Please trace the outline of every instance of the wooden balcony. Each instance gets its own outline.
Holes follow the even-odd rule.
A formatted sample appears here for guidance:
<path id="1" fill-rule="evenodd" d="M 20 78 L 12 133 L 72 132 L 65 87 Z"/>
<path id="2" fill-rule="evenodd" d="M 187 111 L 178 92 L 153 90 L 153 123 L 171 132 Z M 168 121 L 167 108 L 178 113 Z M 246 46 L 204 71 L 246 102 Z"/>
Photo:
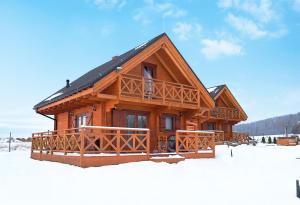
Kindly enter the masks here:
<path id="1" fill-rule="evenodd" d="M 217 108 L 213 108 L 210 113 L 211 115 L 211 117 L 218 119 L 228 120 L 237 121 L 241 120 L 240 114 L 238 110 L 234 108 L 220 107 L 215 107 Z"/>
<path id="2" fill-rule="evenodd" d="M 137 101 L 137 102 L 153 104 L 170 106 L 183 107 L 193 109 L 198 109 L 200 106 L 200 95 L 198 90 L 193 87 L 187 85 L 170 82 L 160 80 L 156 79 L 149 79 L 134 75 L 122 74 L 119 78 L 119 83 L 120 87 L 119 92 L 119 98 L 122 100 Z"/>

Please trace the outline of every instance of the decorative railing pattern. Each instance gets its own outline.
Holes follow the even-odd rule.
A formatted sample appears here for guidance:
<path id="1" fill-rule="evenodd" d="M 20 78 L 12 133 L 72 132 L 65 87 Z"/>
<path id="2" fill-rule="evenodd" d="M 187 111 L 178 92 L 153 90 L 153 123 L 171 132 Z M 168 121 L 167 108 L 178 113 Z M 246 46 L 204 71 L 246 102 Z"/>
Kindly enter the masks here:
<path id="1" fill-rule="evenodd" d="M 225 139 L 224 131 L 218 130 L 214 130 L 215 136 L 215 143 L 221 144 L 219 143 L 224 143 Z"/>
<path id="2" fill-rule="evenodd" d="M 73 153 L 78 153 L 82 156 L 85 154 L 91 154 L 110 153 L 118 155 L 122 153 L 145 153 L 149 154 L 150 150 L 150 133 L 149 129 L 133 128 L 112 127 L 94 126 L 85 126 L 81 128 L 71 129 L 63 131 L 56 131 L 37 133 L 32 134 L 32 152 L 35 151 L 44 152 L 48 153 L 53 154 L 53 152 L 63 152 L 64 154 Z"/>
<path id="3" fill-rule="evenodd" d="M 234 132 L 233 131 L 232 136 L 233 141 L 235 141 L 239 143 L 248 143 L 249 141 L 249 135 L 248 133 L 244 133 Z"/>
<path id="4" fill-rule="evenodd" d="M 145 100 L 153 101 L 157 101 L 164 104 L 170 102 L 175 102 L 183 104 L 200 105 L 200 96 L 198 90 L 191 86 L 170 82 L 163 81 L 156 79 L 149 79 L 138 76 L 126 74 L 122 74 L 120 77 L 120 96 L 129 97 L 139 98 Z"/>
<path id="5" fill-rule="evenodd" d="M 213 108 L 210 113 L 211 113 L 211 116 L 217 118 L 217 119 L 234 120 L 240 120 L 240 114 L 238 110 L 234 108 L 220 107 L 215 107 L 217 108 Z"/>
<path id="6" fill-rule="evenodd" d="M 207 151 L 213 151 L 214 153 L 215 147 L 214 132 L 204 131 L 195 131 L 181 130 L 177 130 L 176 133 L 176 151 L 177 153 L 184 152 L 190 152 Z"/>

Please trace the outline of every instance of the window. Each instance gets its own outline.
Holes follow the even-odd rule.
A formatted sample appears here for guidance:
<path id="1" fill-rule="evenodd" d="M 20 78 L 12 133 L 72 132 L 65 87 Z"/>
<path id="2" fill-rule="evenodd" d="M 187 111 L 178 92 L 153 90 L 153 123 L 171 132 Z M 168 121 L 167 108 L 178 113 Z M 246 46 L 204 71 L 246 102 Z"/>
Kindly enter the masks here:
<path id="1" fill-rule="evenodd" d="M 86 114 L 83 114 L 76 117 L 76 127 L 80 128 L 81 127 L 87 125 L 87 118 Z"/>
<path id="2" fill-rule="evenodd" d="M 215 123 L 207 123 L 207 129 L 210 130 L 215 130 Z"/>
<path id="3" fill-rule="evenodd" d="M 129 114 L 126 116 L 126 126 L 130 128 L 134 128 L 135 126 L 135 115 Z"/>
<path id="4" fill-rule="evenodd" d="M 147 117 L 143 115 L 138 115 L 138 128 L 146 128 L 147 126 Z"/>
<path id="5" fill-rule="evenodd" d="M 149 79 L 153 79 L 154 77 L 154 68 L 153 67 L 148 65 L 144 65 L 144 67 L 142 68 L 144 68 L 143 72 L 144 74 L 144 78 Z"/>
<path id="6" fill-rule="evenodd" d="M 166 116 L 165 119 L 165 130 L 172 130 L 174 129 L 173 125 L 174 123 L 173 120 L 174 122 L 174 117 L 170 116 Z"/>
<path id="7" fill-rule="evenodd" d="M 133 128 L 147 128 L 147 116 L 148 115 L 137 112 L 130 112 L 126 114 L 126 127 Z"/>

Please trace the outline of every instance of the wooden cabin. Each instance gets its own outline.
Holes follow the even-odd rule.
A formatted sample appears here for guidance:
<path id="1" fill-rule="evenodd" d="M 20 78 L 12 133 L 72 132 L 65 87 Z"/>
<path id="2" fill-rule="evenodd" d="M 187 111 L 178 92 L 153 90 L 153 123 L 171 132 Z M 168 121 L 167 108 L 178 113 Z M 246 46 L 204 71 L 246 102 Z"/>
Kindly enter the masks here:
<path id="1" fill-rule="evenodd" d="M 208 90 L 215 103 L 215 107 L 210 110 L 208 114 L 208 120 L 204 116 L 201 129 L 208 130 L 216 130 L 215 140 L 217 143 L 221 143 L 225 141 L 234 141 L 242 143 L 247 142 L 250 136 L 246 133 L 241 133 L 233 132 L 233 126 L 239 122 L 247 120 L 247 115 L 233 95 L 232 93 L 226 85 L 221 85 L 212 87 L 208 88 Z"/>
<path id="2" fill-rule="evenodd" d="M 172 42 L 167 35 L 164 33 L 118 56 L 114 56 L 111 60 L 90 71 L 71 83 L 67 79 L 66 86 L 56 92 L 41 102 L 34 106 L 35 112 L 48 117 L 53 116 L 54 126 L 53 131 L 33 133 L 31 157 L 34 159 L 56 161 L 75 165 L 83 167 L 96 166 L 146 160 L 175 162 L 187 158 L 211 158 L 215 156 L 215 136 L 223 131 L 224 135 L 223 140 L 233 140 L 232 125 L 248 118 L 227 87 L 223 86 L 216 96 L 207 90 Z"/>

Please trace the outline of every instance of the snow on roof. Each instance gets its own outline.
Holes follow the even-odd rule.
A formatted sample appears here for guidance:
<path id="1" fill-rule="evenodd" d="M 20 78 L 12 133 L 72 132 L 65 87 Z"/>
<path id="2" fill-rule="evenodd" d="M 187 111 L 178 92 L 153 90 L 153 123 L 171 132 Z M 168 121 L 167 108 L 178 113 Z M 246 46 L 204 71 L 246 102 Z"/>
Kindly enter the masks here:
<path id="1" fill-rule="evenodd" d="M 207 89 L 209 93 L 214 92 L 215 89 L 217 89 L 217 86 L 213 87 Z"/>
<path id="2" fill-rule="evenodd" d="M 224 85 L 217 85 L 219 86 L 216 86 L 208 88 L 207 87 L 207 91 L 210 93 L 211 97 L 215 98 L 214 97 L 226 86 Z"/>
<path id="3" fill-rule="evenodd" d="M 64 93 L 60 92 L 55 94 L 54 94 L 46 99 L 46 101 L 52 100 L 52 99 L 57 97 L 63 94 Z"/>
<path id="4" fill-rule="evenodd" d="M 145 46 L 146 46 L 149 41 L 147 41 L 145 42 L 140 45 L 136 47 L 135 46 L 135 50 L 139 49 Z"/>

